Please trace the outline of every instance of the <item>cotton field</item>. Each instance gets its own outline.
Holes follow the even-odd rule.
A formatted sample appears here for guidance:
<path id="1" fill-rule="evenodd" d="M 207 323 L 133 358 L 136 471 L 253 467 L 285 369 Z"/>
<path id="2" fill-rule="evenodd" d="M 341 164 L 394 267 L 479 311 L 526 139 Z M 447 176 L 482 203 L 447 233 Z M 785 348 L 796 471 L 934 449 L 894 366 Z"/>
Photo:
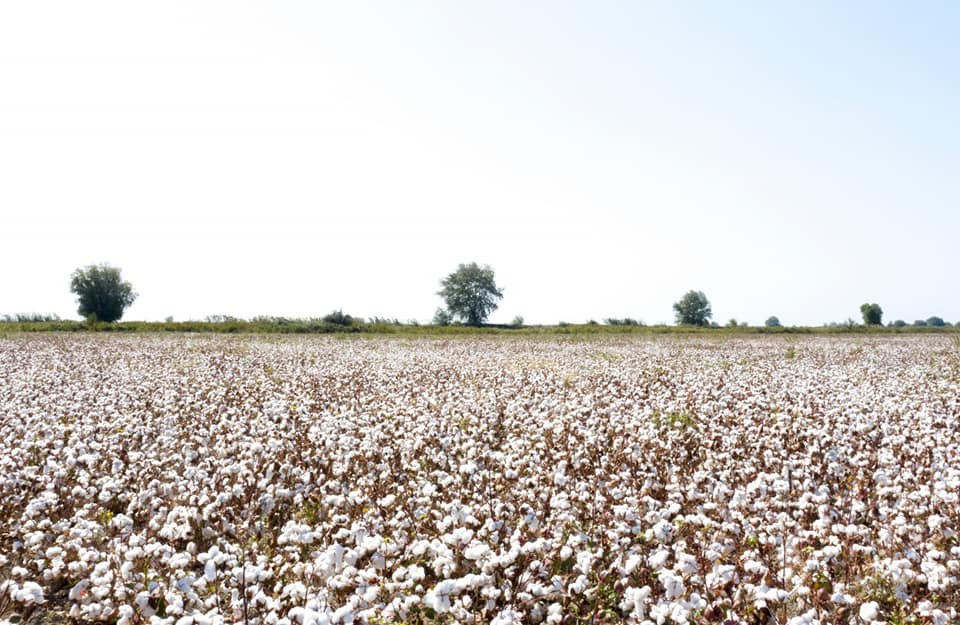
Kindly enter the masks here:
<path id="1" fill-rule="evenodd" d="M 563 339 L 553 338 L 312 338 L 48 336 L 0 338 L 0 623 L 67 621 L 162 625 L 316 625 L 362 623 L 605 623 L 960 624 L 960 346 L 948 337 Z"/>

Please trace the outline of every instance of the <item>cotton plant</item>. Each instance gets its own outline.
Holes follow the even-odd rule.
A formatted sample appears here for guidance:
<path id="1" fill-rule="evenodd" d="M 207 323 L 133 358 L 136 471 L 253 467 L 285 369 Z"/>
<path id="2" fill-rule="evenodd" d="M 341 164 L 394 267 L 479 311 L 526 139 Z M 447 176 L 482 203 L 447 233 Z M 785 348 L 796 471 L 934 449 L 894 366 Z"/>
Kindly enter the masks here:
<path id="1" fill-rule="evenodd" d="M 936 336 L 801 339 L 791 360 L 777 338 L 665 341 L 636 338 L 570 342 L 541 339 L 371 340 L 346 342 L 322 337 L 39 337 L 0 341 L 0 620 L 15 620 L 55 608 L 80 621 L 141 625 L 317 625 L 406 622 L 522 623 L 623 622 L 649 625 L 770 620 L 797 625 L 844 622 L 872 625 L 892 619 L 935 625 L 957 624 L 960 601 L 960 449 L 958 363 L 952 344 Z"/>

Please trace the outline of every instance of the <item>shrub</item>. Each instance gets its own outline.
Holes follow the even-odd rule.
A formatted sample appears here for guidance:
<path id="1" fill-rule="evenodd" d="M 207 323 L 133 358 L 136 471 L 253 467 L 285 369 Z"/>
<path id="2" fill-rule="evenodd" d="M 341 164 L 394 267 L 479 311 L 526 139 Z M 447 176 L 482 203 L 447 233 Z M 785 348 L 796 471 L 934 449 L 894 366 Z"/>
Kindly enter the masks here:
<path id="1" fill-rule="evenodd" d="M 326 315 L 322 319 L 325 323 L 342 326 L 352 326 L 356 322 L 361 322 L 362 320 L 354 318 L 348 314 L 343 313 L 342 310 L 336 310 Z"/>
<path id="2" fill-rule="evenodd" d="M 453 317 L 451 313 L 445 308 L 440 307 L 436 310 L 432 321 L 433 325 L 442 326 L 447 326 L 452 323 Z"/>

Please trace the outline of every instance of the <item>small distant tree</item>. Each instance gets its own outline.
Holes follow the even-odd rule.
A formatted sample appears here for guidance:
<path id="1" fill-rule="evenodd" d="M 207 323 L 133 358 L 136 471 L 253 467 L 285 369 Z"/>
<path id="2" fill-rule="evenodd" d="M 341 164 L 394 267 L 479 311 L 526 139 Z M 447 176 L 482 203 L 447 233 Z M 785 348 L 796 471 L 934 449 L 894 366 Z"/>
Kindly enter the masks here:
<path id="1" fill-rule="evenodd" d="M 338 309 L 324 316 L 321 320 L 329 324 L 344 326 L 350 326 L 357 322 L 362 322 L 362 319 L 355 318 L 348 314 L 344 314 L 342 310 Z"/>
<path id="2" fill-rule="evenodd" d="M 782 327 L 780 321 L 777 316 L 770 316 L 765 322 L 765 327 Z"/>
<path id="3" fill-rule="evenodd" d="M 676 322 L 681 325 L 707 326 L 712 315 L 711 305 L 703 292 L 690 290 L 679 301 L 673 304 L 673 308 L 676 314 Z"/>
<path id="4" fill-rule="evenodd" d="M 732 319 L 729 319 L 726 325 L 729 328 L 735 328 L 739 326 L 739 325 L 738 321 L 734 318 L 730 318 Z"/>
<path id="5" fill-rule="evenodd" d="M 449 311 L 441 307 L 436 310 L 432 321 L 433 325 L 442 326 L 447 326 L 451 324 L 453 319 Z"/>
<path id="6" fill-rule="evenodd" d="M 894 327 L 899 328 L 905 327 L 907 324 L 904 320 L 900 319 L 896 319 L 891 325 Z"/>
<path id="7" fill-rule="evenodd" d="M 928 323 L 924 320 L 915 320 L 912 325 L 916 327 L 926 327 Z"/>
<path id="8" fill-rule="evenodd" d="M 943 327 L 946 325 L 945 321 L 941 318 L 937 316 L 930 316 L 926 321 L 927 326 L 938 327 Z"/>
<path id="9" fill-rule="evenodd" d="M 514 328 L 522 328 L 524 324 L 524 319 L 521 315 L 516 315 L 509 325 Z"/>
<path id="10" fill-rule="evenodd" d="M 882 316 L 883 312 L 880 306 L 875 303 L 863 303 L 860 308 L 864 323 L 867 325 L 882 325 Z"/>
<path id="11" fill-rule="evenodd" d="M 441 290 L 437 293 L 445 299 L 447 310 L 450 314 L 463 320 L 467 325 L 476 326 L 482 325 L 490 314 L 497 308 L 498 302 L 503 296 L 502 290 L 495 283 L 493 268 L 487 265 L 481 267 L 475 263 L 460 264 L 456 270 L 441 281 Z"/>
<path id="12" fill-rule="evenodd" d="M 607 318 L 603 321 L 608 325 L 615 326 L 639 326 L 643 325 L 643 323 L 633 318 L 626 317 L 628 318 Z"/>
<path id="13" fill-rule="evenodd" d="M 131 284 L 122 280 L 120 269 L 106 264 L 99 264 L 76 269 L 71 276 L 71 291 L 78 296 L 78 313 L 85 318 L 93 321 L 112 322 L 121 319 L 125 309 L 133 303 L 137 296 Z"/>

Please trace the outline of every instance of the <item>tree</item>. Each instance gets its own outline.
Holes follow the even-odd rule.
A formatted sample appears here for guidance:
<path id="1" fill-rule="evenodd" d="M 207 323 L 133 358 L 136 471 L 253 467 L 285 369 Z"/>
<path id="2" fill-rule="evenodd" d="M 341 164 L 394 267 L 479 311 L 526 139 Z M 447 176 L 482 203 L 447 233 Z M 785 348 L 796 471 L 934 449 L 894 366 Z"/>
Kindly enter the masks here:
<path id="1" fill-rule="evenodd" d="M 355 321 L 360 321 L 347 314 L 343 313 L 342 309 L 338 309 L 324 316 L 322 319 L 325 323 L 342 326 L 349 326 L 353 325 Z"/>
<path id="2" fill-rule="evenodd" d="M 865 303 L 861 305 L 860 310 L 862 314 L 863 320 L 866 325 L 882 325 L 882 316 L 883 312 L 880 306 L 875 303 Z"/>
<path id="3" fill-rule="evenodd" d="M 460 264 L 456 270 L 441 281 L 441 290 L 437 293 L 445 300 L 447 309 L 451 315 L 458 317 L 468 325 L 481 326 L 492 311 L 498 307 L 497 301 L 503 297 L 502 290 L 498 288 L 495 282 L 493 269 L 487 265 L 481 267 L 474 263 Z"/>
<path id="4" fill-rule="evenodd" d="M 765 322 L 765 327 L 781 327 L 781 323 L 777 316 L 770 316 Z"/>
<path id="5" fill-rule="evenodd" d="M 707 326 L 712 314 L 710 303 L 702 291 L 695 291 L 691 290 L 684 295 L 679 301 L 673 304 L 673 308 L 676 313 L 676 320 L 678 324 L 683 325 Z"/>
<path id="6" fill-rule="evenodd" d="M 452 317 L 449 311 L 442 307 L 439 307 L 435 313 L 432 321 L 433 325 L 442 326 L 446 326 L 450 325 L 452 321 Z"/>
<path id="7" fill-rule="evenodd" d="M 927 326 L 936 327 L 943 327 L 946 325 L 945 321 L 941 318 L 937 316 L 932 316 L 926 320 Z"/>
<path id="8" fill-rule="evenodd" d="M 129 282 L 124 282 L 121 278 L 120 269 L 106 264 L 99 264 L 76 269 L 71 276 L 71 291 L 78 296 L 78 314 L 93 321 L 114 322 L 121 318 L 125 309 L 133 303 L 137 296 Z"/>

